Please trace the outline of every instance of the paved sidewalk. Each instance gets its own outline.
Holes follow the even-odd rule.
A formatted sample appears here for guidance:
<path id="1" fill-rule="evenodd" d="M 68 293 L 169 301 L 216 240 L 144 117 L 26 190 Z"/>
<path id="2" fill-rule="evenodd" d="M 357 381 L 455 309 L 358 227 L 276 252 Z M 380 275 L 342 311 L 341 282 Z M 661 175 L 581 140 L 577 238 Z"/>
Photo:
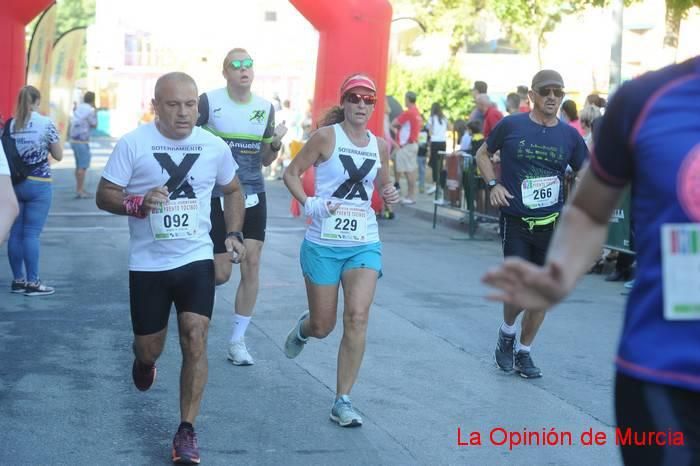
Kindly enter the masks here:
<path id="1" fill-rule="evenodd" d="M 281 351 L 287 332 L 307 303 L 298 258 L 305 220 L 289 216 L 289 195 L 280 181 L 267 182 L 269 205 L 268 233 L 261 265 L 261 293 L 246 341 L 257 364 L 250 367 L 234 367 L 225 359 L 238 272 L 218 292 L 209 338 L 209 380 L 197 426 L 204 465 L 292 465 L 423 465 L 464 464 L 495 465 L 615 465 L 621 462 L 613 441 L 599 447 L 584 447 L 577 436 L 591 428 L 613 437 L 613 359 L 622 319 L 622 287 L 587 275 L 573 295 L 547 316 L 532 353 L 545 378 L 529 381 L 499 372 L 493 365 L 493 349 L 502 311 L 499 305 L 483 300 L 487 290 L 479 280 L 485 269 L 502 261 L 499 241 L 453 241 L 467 233 L 440 224 L 435 231 L 420 211 L 432 201 L 422 194 L 416 207 L 398 207 L 396 220 L 379 222 L 383 245 L 383 273 L 371 311 L 365 360 L 351 398 L 366 420 L 360 429 L 342 429 L 327 420 L 335 389 L 337 348 L 342 334 L 342 297 L 336 330 L 325 340 L 312 340 L 297 359 L 288 360 Z M 0 429 L 3 433 L 3 464 L 32 465 L 170 464 L 170 443 L 178 422 L 178 383 L 180 359 L 175 319 L 171 317 L 165 351 L 158 363 L 158 379 L 150 392 L 137 392 L 131 381 L 131 331 L 128 308 L 127 219 L 98 211 L 93 200 L 74 200 L 73 159 L 68 151 L 64 161 L 54 166 L 54 203 L 42 238 L 41 274 L 46 283 L 57 288 L 56 295 L 34 298 L 7 293 L 11 278 L 4 246 L 0 255 L 0 349 Z M 490 445 L 489 432 L 500 427 L 515 432 L 568 431 L 574 433 L 573 446 L 522 445 L 512 448 Z M 111 146 L 97 143 L 87 189 L 93 192 Z M 465 442 L 471 432 L 481 432 L 483 445 L 459 445 L 458 428 Z"/>

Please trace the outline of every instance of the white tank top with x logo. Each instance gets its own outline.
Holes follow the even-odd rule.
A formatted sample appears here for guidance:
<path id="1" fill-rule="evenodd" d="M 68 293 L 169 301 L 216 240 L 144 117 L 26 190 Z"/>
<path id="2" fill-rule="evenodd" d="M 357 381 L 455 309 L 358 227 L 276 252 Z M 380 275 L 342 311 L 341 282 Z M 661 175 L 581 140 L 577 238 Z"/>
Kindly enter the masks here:
<path id="1" fill-rule="evenodd" d="M 312 242 L 328 246 L 348 247 L 378 242 L 379 238 L 376 216 L 371 206 L 371 201 L 374 189 L 374 180 L 381 165 L 376 137 L 368 130 L 369 142 L 365 147 L 360 147 L 352 143 L 339 123 L 332 126 L 335 136 L 335 146 L 329 159 L 316 165 L 315 184 L 315 196 L 342 204 L 333 217 L 324 220 L 313 219 L 306 232 L 306 239 Z"/>

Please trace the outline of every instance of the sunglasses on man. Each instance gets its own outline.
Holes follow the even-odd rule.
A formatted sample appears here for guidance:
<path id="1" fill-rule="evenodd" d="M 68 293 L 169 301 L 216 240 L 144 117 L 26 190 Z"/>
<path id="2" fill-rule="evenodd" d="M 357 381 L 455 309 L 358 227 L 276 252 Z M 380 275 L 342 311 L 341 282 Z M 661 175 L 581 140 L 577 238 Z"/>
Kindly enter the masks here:
<path id="1" fill-rule="evenodd" d="M 565 92 L 560 88 L 541 88 L 536 91 L 540 96 L 545 97 L 549 96 L 551 94 L 549 93 L 553 93 L 556 98 L 560 98 L 564 96 Z"/>
<path id="2" fill-rule="evenodd" d="M 347 93 L 344 99 L 353 104 L 359 104 L 361 100 L 367 105 L 375 105 L 377 100 L 376 95 L 367 95 L 352 93 Z"/>
<path id="3" fill-rule="evenodd" d="M 242 60 L 233 60 L 229 63 L 233 69 L 238 70 L 242 68 L 245 69 L 249 69 L 253 67 L 253 61 L 250 57 Z"/>

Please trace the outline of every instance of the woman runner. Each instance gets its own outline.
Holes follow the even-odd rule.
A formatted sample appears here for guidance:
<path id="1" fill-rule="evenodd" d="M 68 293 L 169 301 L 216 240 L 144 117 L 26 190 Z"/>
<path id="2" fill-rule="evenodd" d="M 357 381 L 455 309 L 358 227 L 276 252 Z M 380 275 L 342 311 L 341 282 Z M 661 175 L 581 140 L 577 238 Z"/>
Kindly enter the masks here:
<path id="1" fill-rule="evenodd" d="M 340 89 L 340 105 L 331 109 L 321 121 L 321 127 L 311 137 L 284 173 L 284 181 L 292 195 L 302 204 L 311 220 L 301 247 L 300 260 L 306 284 L 309 309 L 300 316 L 285 341 L 285 352 L 288 358 L 297 357 L 310 337 L 325 338 L 335 328 L 339 286 L 342 282 L 344 296 L 343 333 L 338 355 L 336 395 L 329 418 L 345 428 L 362 425 L 362 418 L 352 406 L 349 395 L 357 377 L 364 353 L 369 309 L 374 297 L 377 280 L 381 275 L 381 244 L 379 238 L 376 217 L 371 205 L 375 177 L 380 176 L 383 198 L 388 204 L 398 203 L 399 197 L 388 176 L 389 154 L 386 142 L 366 129 L 377 99 L 375 83 L 366 75 L 357 74 L 346 78 Z M 313 164 L 316 168 L 314 197 L 306 196 L 299 176 Z"/>

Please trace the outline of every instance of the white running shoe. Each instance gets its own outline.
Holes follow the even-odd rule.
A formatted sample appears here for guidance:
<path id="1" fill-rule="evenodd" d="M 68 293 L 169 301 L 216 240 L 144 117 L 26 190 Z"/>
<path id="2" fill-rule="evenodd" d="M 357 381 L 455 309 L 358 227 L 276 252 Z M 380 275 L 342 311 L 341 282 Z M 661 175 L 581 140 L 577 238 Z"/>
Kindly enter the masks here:
<path id="1" fill-rule="evenodd" d="M 253 365 L 254 361 L 252 357 L 249 353 L 246 346 L 244 338 L 238 341 L 230 343 L 228 351 L 228 359 L 235 365 L 240 366 L 244 366 Z"/>
<path id="2" fill-rule="evenodd" d="M 434 194 L 436 190 L 436 186 L 434 185 L 433 185 L 427 189 L 426 192 L 427 195 Z"/>

